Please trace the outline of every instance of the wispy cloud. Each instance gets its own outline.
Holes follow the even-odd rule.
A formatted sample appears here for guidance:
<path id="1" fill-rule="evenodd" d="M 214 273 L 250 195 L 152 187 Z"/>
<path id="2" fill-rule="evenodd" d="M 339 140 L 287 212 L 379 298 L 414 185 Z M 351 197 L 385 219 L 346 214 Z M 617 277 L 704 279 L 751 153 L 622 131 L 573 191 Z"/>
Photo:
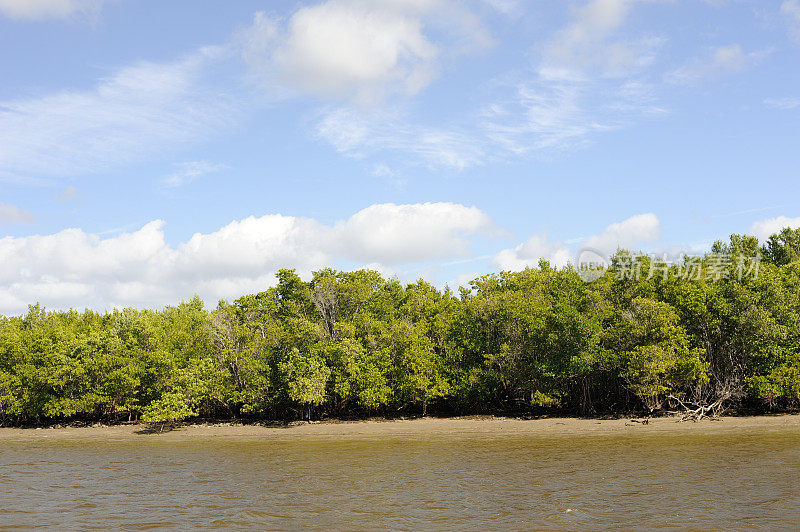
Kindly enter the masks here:
<path id="1" fill-rule="evenodd" d="M 0 179 L 20 183 L 108 170 L 150 158 L 185 144 L 203 141 L 242 119 L 263 101 L 276 101 L 301 95 L 337 100 L 343 110 L 327 112 L 317 128 L 317 135 L 333 143 L 337 150 L 349 156 L 375 149 L 402 151 L 411 148 L 421 160 L 457 167 L 473 164 L 475 151 L 462 146 L 462 136 L 442 128 L 416 126 L 407 121 L 377 120 L 390 115 L 381 104 L 387 97 L 402 100 L 423 90 L 439 73 L 439 60 L 490 45 L 491 39 L 478 18 L 466 7 L 451 0 L 426 0 L 376 3 L 359 0 L 331 0 L 300 8 L 283 21 L 259 12 L 253 23 L 220 46 L 202 48 L 179 61 L 167 63 L 142 62 L 120 68 L 88 90 L 65 91 L 39 97 L 0 101 Z M 267 90 L 258 96 L 236 78 L 217 79 L 212 74 L 223 64 L 231 68 L 231 51 L 240 52 Z M 161 183 L 166 187 L 177 187 L 212 169 L 196 166 L 179 169 Z M 41 12 L 77 12 L 91 3 L 77 0 L 52 0 Z M 358 148 L 360 128 L 367 128 L 372 139 Z M 0 0 L 22 13 L 27 3 Z M 342 126 L 345 121 L 344 112 L 348 126 L 335 134 L 330 125 Z"/>
<path id="2" fill-rule="evenodd" d="M 229 168 L 225 165 L 219 164 L 214 164 L 207 161 L 193 161 L 178 164 L 176 171 L 160 181 L 163 188 L 175 188 L 186 185 L 205 175 L 221 171 Z"/>
<path id="3" fill-rule="evenodd" d="M 714 220 L 738 216 L 777 209 L 782 207 L 782 205 L 774 205 L 770 206 L 746 209 L 723 213 L 706 216 L 701 218 L 706 221 L 709 220 Z"/>
<path id="4" fill-rule="evenodd" d="M 785 0 L 781 5 L 780 12 L 784 17 L 788 26 L 790 35 L 796 41 L 800 42 L 800 0 Z"/>
<path id="5" fill-rule="evenodd" d="M 462 115 L 458 123 L 442 123 L 433 127 L 412 119 L 402 106 L 365 109 L 353 105 L 325 110 L 315 129 L 316 135 L 333 145 L 336 150 L 350 157 L 361 158 L 378 154 L 385 156 L 400 152 L 414 164 L 424 164 L 460 170 L 511 156 L 523 157 L 577 148 L 589 143 L 595 134 L 622 128 L 644 118 L 661 115 L 667 112 L 658 102 L 653 86 L 640 75 L 652 62 L 655 51 L 664 41 L 656 36 L 627 40 L 618 35 L 633 5 L 630 0 L 594 0 L 575 10 L 571 20 L 546 43 L 538 63 L 527 70 L 494 82 L 492 100 L 473 112 Z"/>
<path id="6" fill-rule="evenodd" d="M 610 102 L 616 99 L 614 94 L 618 87 L 588 82 L 542 82 L 539 78 L 521 82 L 514 88 L 514 92 L 503 102 L 494 104 L 486 109 L 484 127 L 488 136 L 495 144 L 497 149 L 521 156 L 537 153 L 560 151 L 585 145 L 593 134 L 617 129 L 624 124 L 623 114 L 613 109 Z"/>
<path id="7" fill-rule="evenodd" d="M 658 37 L 649 37 L 632 40 L 622 38 L 619 34 L 634 4 L 628 0 L 593 0 L 573 10 L 572 19 L 545 44 L 538 64 L 514 82 L 506 83 L 506 96 L 488 106 L 484 114 L 487 134 L 497 147 L 519 155 L 571 149 L 585 145 L 597 134 L 621 128 L 643 118 L 663 114 L 667 111 L 659 105 L 651 84 L 646 81 L 643 73 L 652 63 L 655 52 L 664 42 Z"/>
<path id="8" fill-rule="evenodd" d="M 544 78 L 576 80 L 591 74 L 597 74 L 607 77 L 626 76 L 633 69 L 649 64 L 652 60 L 651 48 L 659 42 L 653 38 L 630 42 L 620 37 L 618 33 L 625 22 L 634 3 L 630 0 L 593 0 L 573 10 L 572 20 L 556 34 L 555 38 L 546 46 L 539 71 Z"/>
<path id="9" fill-rule="evenodd" d="M 711 48 L 703 57 L 696 58 L 684 66 L 667 73 L 664 77 L 666 81 L 674 84 L 691 85 L 699 83 L 705 80 L 715 79 L 721 76 L 738 73 L 756 64 L 765 56 L 770 53 L 770 49 L 750 52 L 745 52 L 739 44 L 733 44 Z"/>
<path id="10" fill-rule="evenodd" d="M 77 189 L 73 186 L 67 186 L 58 193 L 55 197 L 61 202 L 68 202 L 78 197 Z"/>
<path id="11" fill-rule="evenodd" d="M 105 0 L 0 0 L 0 14 L 13 19 L 19 19 L 40 20 L 50 18 L 64 18 L 78 14 L 95 14 L 99 12 Z"/>
<path id="12" fill-rule="evenodd" d="M 488 6 L 502 14 L 509 16 L 517 15 L 522 9 L 521 0 L 483 0 Z"/>
<path id="13" fill-rule="evenodd" d="M 180 145 L 201 140 L 230 124 L 241 116 L 238 102 L 226 95 L 229 91 L 218 90 L 207 78 L 206 68 L 223 55 L 223 50 L 216 48 L 204 48 L 182 60 L 171 63 L 142 63 L 122 68 L 87 91 L 66 91 L 48 96 L 0 102 L 0 165 L 6 173 L 27 178 L 56 177 L 94 172 L 141 160 Z"/>
<path id="14" fill-rule="evenodd" d="M 19 183 L 101 171 L 159 156 L 184 144 L 201 142 L 241 120 L 262 102 L 298 98 L 312 108 L 311 134 L 344 155 L 393 168 L 405 164 L 460 170 L 502 159 L 550 154 L 586 146 L 602 134 L 668 113 L 658 97 L 663 80 L 689 85 L 706 78 L 739 71 L 756 63 L 766 52 L 746 52 L 737 44 L 721 46 L 665 75 L 653 67 L 666 39 L 656 35 L 632 35 L 624 30 L 632 12 L 646 3 L 635 0 L 589 0 L 573 7 L 565 24 L 531 46 L 532 61 L 524 68 L 498 75 L 488 96 L 476 96 L 472 108 L 434 122 L 411 100 L 436 80 L 447 61 L 490 46 L 494 39 L 474 12 L 478 8 L 449 0 L 429 0 L 372 2 L 365 0 L 329 0 L 299 7 L 283 19 L 258 12 L 251 23 L 221 46 L 203 48 L 181 60 L 169 63 L 140 63 L 118 69 L 89 90 L 67 91 L 35 98 L 0 101 L 0 179 Z M 162 187 L 175 188 L 218 169 L 201 160 L 181 166 L 162 180 Z M 216 81 L 210 73 L 225 70 L 242 57 L 258 87 L 249 93 L 233 77 Z M 519 10 L 523 4 L 512 0 L 485 0 L 501 13 Z M 789 109 L 794 100 L 766 100 L 764 104 Z M 76 6 L 79 0 L 46 0 L 54 4 Z M 784 2 L 789 14 L 797 0 Z M 4 0 L 10 6 L 24 3 Z"/>
<path id="15" fill-rule="evenodd" d="M 404 186 L 408 183 L 399 172 L 384 163 L 377 163 L 372 166 L 371 172 L 373 176 L 386 180 L 390 182 L 399 188 Z"/>
<path id="16" fill-rule="evenodd" d="M 795 109 L 800 107 L 800 98 L 796 97 L 785 97 L 783 98 L 768 98 L 763 101 L 764 105 L 771 108 L 784 110 L 788 110 Z"/>
<path id="17" fill-rule="evenodd" d="M 402 153 L 407 164 L 425 165 L 450 168 L 458 170 L 481 164 L 484 159 L 485 147 L 475 135 L 454 128 L 450 129 L 413 122 L 397 111 L 384 108 L 367 110 L 350 107 L 339 107 L 325 110 L 316 126 L 316 136 L 328 142 L 340 153 L 353 158 L 361 158 L 376 154 L 390 155 Z"/>

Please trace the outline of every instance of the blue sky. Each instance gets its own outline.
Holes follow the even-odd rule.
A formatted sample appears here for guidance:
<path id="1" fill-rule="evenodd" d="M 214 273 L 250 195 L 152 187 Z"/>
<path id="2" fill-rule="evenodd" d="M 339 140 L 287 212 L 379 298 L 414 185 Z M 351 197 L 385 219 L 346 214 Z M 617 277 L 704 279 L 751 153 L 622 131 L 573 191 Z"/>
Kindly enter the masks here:
<path id="1" fill-rule="evenodd" d="M 295 267 L 304 277 L 320 267 L 371 267 L 409 282 L 419 277 L 454 286 L 485 272 L 536 265 L 541 256 L 562 266 L 585 246 L 610 253 L 619 246 L 648 251 L 698 251 L 734 231 L 763 237 L 783 226 L 800 226 L 800 0 L 765 1 L 597 0 L 566 1 L 332 0 L 325 2 L 251 2 L 92 0 L 0 0 L 0 313 L 16 314 L 36 300 L 52 308 L 158 307 L 198 293 L 209 305 L 269 286 L 278 267 Z"/>

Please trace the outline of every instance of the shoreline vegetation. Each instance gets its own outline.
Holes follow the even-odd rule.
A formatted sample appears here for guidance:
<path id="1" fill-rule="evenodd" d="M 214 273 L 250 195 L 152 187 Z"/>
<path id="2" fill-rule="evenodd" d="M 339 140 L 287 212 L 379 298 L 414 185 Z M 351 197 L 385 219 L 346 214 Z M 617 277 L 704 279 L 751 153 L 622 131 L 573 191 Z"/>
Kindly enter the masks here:
<path id="1" fill-rule="evenodd" d="M 325 268 L 305 282 L 292 269 L 279 270 L 275 287 L 206 309 L 199 298 L 160 310 L 50 311 L 33 304 L 24 316 L 0 317 L 0 427 L 139 422 L 171 426 L 196 419 L 225 419 L 248 423 L 327 419 L 480 415 L 614 417 L 623 415 L 658 419 L 667 412 L 677 412 L 684 421 L 726 414 L 757 414 L 796 411 L 800 405 L 800 229 L 786 229 L 760 244 L 755 237 L 737 235 L 715 243 L 709 253 L 672 264 L 618 250 L 607 269 L 595 271 L 591 282 L 569 265 L 558 270 L 542 259 L 537 268 L 480 276 L 456 294 L 448 288 L 441 290 L 422 280 L 406 285 L 370 270 L 344 272 Z M 740 270 L 747 260 L 747 276 Z"/>
<path id="2" fill-rule="evenodd" d="M 125 423 L 117 425 L 65 426 L 41 428 L 0 428 L 0 441 L 25 441 L 42 439 L 111 441 L 134 440 L 151 435 L 170 440 L 198 440 L 216 438 L 243 438 L 284 439 L 307 438 L 340 439 L 386 437 L 466 437 L 471 435 L 545 437 L 574 436 L 617 436 L 655 434 L 689 434 L 712 435 L 719 434 L 795 430 L 800 433 L 800 413 L 757 416 L 727 416 L 698 423 L 679 423 L 677 417 L 650 418 L 646 425 L 643 419 L 626 418 L 612 419 L 551 418 L 528 419 L 488 416 L 472 416 L 448 418 L 431 417 L 408 419 L 327 420 L 315 422 L 299 421 L 283 423 L 256 423 L 246 424 L 215 421 L 183 422 L 161 428 L 147 423 Z"/>

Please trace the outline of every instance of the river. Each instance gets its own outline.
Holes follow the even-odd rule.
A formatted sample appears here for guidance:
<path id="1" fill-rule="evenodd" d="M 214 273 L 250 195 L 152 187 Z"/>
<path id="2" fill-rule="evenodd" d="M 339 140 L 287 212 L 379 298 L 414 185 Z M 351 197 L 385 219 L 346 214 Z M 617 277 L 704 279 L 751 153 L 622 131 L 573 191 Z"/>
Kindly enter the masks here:
<path id="1" fill-rule="evenodd" d="M 171 441 L 148 435 L 135 439 L 89 441 L 9 439 L 0 442 L 0 528 L 42 526 L 69 528 L 114 527 L 124 529 L 207 527 L 227 526 L 248 529 L 296 529 L 304 526 L 321 529 L 574 529 L 675 527 L 696 529 L 795 528 L 800 522 L 800 435 L 795 428 L 763 432 L 746 431 L 722 434 L 641 432 L 618 435 L 415 434 L 324 438 L 201 438 Z"/>

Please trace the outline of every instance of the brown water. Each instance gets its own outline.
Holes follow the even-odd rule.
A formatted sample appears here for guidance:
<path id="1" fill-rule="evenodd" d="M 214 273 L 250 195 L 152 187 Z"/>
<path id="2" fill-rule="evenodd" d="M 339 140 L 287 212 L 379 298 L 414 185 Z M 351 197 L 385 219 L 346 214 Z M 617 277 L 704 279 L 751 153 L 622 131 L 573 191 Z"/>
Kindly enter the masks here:
<path id="1" fill-rule="evenodd" d="M 40 525 L 61 528 L 117 527 L 122 529 L 208 527 L 226 526 L 253 529 L 295 529 L 301 527 L 328 529 L 464 529 L 577 529 L 622 528 L 741 529 L 745 528 L 792 529 L 800 528 L 800 435 L 794 429 L 761 433 L 745 432 L 710 436 L 695 433 L 588 436 L 499 436 L 487 434 L 273 439 L 207 439 L 191 441 L 168 441 L 151 436 L 117 441 L 0 441 L 0 528 Z"/>

